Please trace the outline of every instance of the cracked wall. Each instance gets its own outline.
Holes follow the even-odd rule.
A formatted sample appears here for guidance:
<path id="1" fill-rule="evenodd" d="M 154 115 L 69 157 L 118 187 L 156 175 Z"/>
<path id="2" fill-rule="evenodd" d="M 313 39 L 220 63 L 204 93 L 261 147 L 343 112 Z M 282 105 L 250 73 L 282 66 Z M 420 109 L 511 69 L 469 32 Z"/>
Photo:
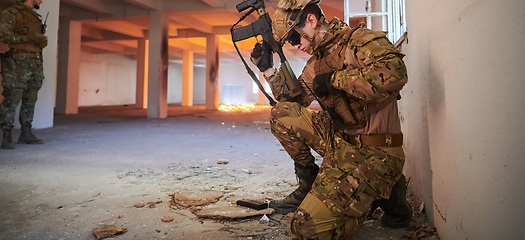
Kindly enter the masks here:
<path id="1" fill-rule="evenodd" d="M 408 70 L 409 82 L 402 93 L 403 98 L 400 102 L 407 159 L 405 172 L 411 179 L 411 185 L 425 202 L 426 213 L 436 226 L 441 239 L 521 239 L 525 231 L 520 225 L 524 220 L 525 207 L 522 202 L 525 192 L 520 184 L 525 166 L 522 157 L 525 153 L 521 145 L 525 142 L 520 121 L 525 115 L 522 104 L 525 100 L 525 84 L 521 73 L 524 63 L 525 48 L 521 47 L 525 37 L 524 21 L 525 1 L 457 1 L 448 0 L 444 1 L 406 1 L 408 35 L 409 41 L 403 47 Z"/>

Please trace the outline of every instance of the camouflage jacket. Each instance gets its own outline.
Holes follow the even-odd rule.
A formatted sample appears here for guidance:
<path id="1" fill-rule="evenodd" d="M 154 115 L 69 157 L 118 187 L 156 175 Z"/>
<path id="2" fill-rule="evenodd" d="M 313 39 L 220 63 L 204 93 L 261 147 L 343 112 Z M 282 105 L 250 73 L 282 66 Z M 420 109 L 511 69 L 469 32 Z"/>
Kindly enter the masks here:
<path id="1" fill-rule="evenodd" d="M 359 27 L 351 28 L 339 19 L 335 18 L 329 24 L 329 28 L 320 43 L 314 50 L 314 54 L 308 61 L 299 78 L 303 88 L 301 97 L 293 100 L 300 102 L 304 107 L 309 106 L 314 99 L 313 95 L 308 88 L 312 89 L 313 78 L 318 74 L 333 72 L 330 84 L 336 91 L 325 97 L 319 99 L 326 107 L 333 107 L 343 120 L 345 124 L 343 128 L 347 134 L 378 134 L 389 133 L 396 134 L 401 132 L 396 100 L 399 96 L 399 92 L 407 82 L 406 68 L 402 59 L 404 55 L 386 38 L 386 34 L 382 32 Z M 275 97 L 279 101 L 290 101 L 284 87 L 284 80 L 279 70 L 273 75 L 267 78 Z"/>
<path id="2" fill-rule="evenodd" d="M 33 42 L 30 37 L 41 32 L 42 23 L 41 16 L 35 12 L 32 8 L 23 4 L 14 5 L 7 8 L 2 12 L 0 20 L 0 41 L 9 45 L 10 49 L 19 49 L 31 52 L 41 52 L 43 47 L 47 44 Z"/>

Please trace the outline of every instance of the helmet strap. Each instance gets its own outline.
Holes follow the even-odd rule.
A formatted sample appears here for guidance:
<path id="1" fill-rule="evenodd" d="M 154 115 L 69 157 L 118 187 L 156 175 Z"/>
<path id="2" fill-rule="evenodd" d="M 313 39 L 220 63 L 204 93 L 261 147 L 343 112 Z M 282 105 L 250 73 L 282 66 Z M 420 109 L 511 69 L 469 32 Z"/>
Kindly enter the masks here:
<path id="1" fill-rule="evenodd" d="M 315 48 L 316 48 L 315 41 L 316 38 L 319 33 L 320 29 L 323 24 L 325 20 L 324 14 L 323 16 L 322 14 L 320 18 L 318 21 L 316 26 L 314 30 L 314 33 L 312 37 L 307 36 L 304 31 L 303 31 L 296 26 L 294 26 L 293 30 L 294 30 L 301 35 L 301 36 L 309 41 L 310 45 L 306 52 L 311 53 L 312 53 Z"/>
<path id="2" fill-rule="evenodd" d="M 321 27 L 323 24 L 325 20 L 325 19 L 324 15 L 321 15 L 321 16 L 317 23 L 312 39 L 310 41 L 310 48 L 314 49 L 315 45 L 314 41 L 317 36 L 319 32 Z"/>
<path id="3" fill-rule="evenodd" d="M 299 34 L 310 42 L 310 45 L 312 45 L 314 40 L 317 36 L 323 23 L 325 19 L 323 15 L 322 14 L 319 21 L 318 21 L 316 26 L 314 30 L 315 30 L 313 36 L 311 37 L 307 36 L 304 31 L 301 30 L 297 25 L 293 27 L 293 31 L 294 30 L 299 33 Z"/>

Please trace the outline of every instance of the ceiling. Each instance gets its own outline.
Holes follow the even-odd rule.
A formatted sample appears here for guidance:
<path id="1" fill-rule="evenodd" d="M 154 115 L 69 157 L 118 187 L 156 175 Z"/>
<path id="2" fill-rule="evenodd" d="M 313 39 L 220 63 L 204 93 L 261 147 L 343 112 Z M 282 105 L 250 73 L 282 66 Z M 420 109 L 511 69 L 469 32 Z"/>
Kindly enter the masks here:
<path id="1" fill-rule="evenodd" d="M 82 22 L 82 50 L 95 54 L 110 53 L 134 56 L 137 49 L 137 39 L 147 38 L 149 25 L 149 11 L 159 11 L 169 14 L 169 42 L 170 60 L 177 63 L 182 61 L 182 50 L 190 50 L 194 52 L 195 65 L 205 63 L 206 39 L 207 34 L 215 34 L 220 38 L 219 45 L 221 64 L 228 63 L 239 63 L 240 59 L 236 52 L 230 36 L 230 28 L 245 14 L 237 12 L 236 5 L 243 0 L 60 0 L 60 17 Z M 343 10 L 344 0 L 322 0 L 321 5 L 325 14 L 330 20 L 333 15 L 343 19 Z M 236 43 L 244 56 L 248 56 L 256 42 L 255 37 Z M 306 60 L 307 56 L 294 50 L 291 46 L 287 45 L 285 49 L 285 53 L 290 62 Z M 278 0 L 265 0 L 265 5 L 270 15 L 273 16 Z M 258 16 L 253 13 L 240 24 L 246 25 L 256 20 Z M 14 2 L 14 0 L 0 0 L 0 7 L 4 7 Z M 43 0 L 43 4 L 56 0 Z"/>

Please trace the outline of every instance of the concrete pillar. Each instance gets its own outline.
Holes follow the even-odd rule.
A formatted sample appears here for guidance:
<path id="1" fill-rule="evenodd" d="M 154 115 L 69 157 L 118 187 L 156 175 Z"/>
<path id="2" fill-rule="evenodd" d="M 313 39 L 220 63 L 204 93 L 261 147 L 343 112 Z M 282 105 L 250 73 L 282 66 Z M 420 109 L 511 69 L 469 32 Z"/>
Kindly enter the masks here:
<path id="1" fill-rule="evenodd" d="M 57 63 L 56 59 L 57 55 L 59 15 L 60 1 L 45 1 L 40 6 L 40 10 L 36 11 L 45 18 L 45 16 L 49 11 L 49 15 L 47 21 L 47 29 L 46 36 L 48 36 L 48 44 L 43 51 L 43 64 L 45 79 L 43 85 L 38 94 L 38 99 L 36 103 L 33 121 L 33 128 L 48 128 L 53 126 L 54 111 L 55 105 L 56 75 L 57 77 Z M 19 119 L 17 115 L 15 119 Z M 19 124 L 17 120 L 15 124 Z"/>
<path id="2" fill-rule="evenodd" d="M 136 58 L 137 60 L 137 71 L 136 94 L 136 108 L 141 109 L 147 109 L 148 89 L 148 60 L 149 40 L 145 39 L 138 39 L 138 45 Z"/>
<path id="3" fill-rule="evenodd" d="M 194 65 L 193 56 L 194 56 L 193 52 L 192 52 L 188 50 L 183 50 L 182 76 L 182 106 L 193 106 L 193 73 Z"/>
<path id="4" fill-rule="evenodd" d="M 58 63 L 56 105 L 56 113 L 61 114 L 74 114 L 78 113 L 79 76 L 79 72 L 81 44 L 81 23 L 79 22 L 72 21 L 65 17 L 60 17 L 60 28 L 59 37 L 60 43 L 58 51 Z"/>
<path id="5" fill-rule="evenodd" d="M 258 100 L 257 104 L 260 105 L 267 105 L 268 103 L 268 101 L 265 95 L 259 89 L 258 94 Z M 266 85 L 266 81 L 262 72 L 259 71 L 259 80 L 263 86 L 264 88 Z"/>
<path id="6" fill-rule="evenodd" d="M 207 35 L 206 52 L 206 96 L 205 105 L 207 110 L 217 110 L 219 105 L 219 83 L 218 85 L 219 77 L 219 38 L 215 35 Z"/>
<path id="7" fill-rule="evenodd" d="M 148 84 L 148 107 L 147 114 L 148 118 L 167 118 L 167 94 L 168 72 L 168 36 L 169 18 L 168 14 L 157 11 L 150 11 L 149 32 L 149 51 Z"/>

